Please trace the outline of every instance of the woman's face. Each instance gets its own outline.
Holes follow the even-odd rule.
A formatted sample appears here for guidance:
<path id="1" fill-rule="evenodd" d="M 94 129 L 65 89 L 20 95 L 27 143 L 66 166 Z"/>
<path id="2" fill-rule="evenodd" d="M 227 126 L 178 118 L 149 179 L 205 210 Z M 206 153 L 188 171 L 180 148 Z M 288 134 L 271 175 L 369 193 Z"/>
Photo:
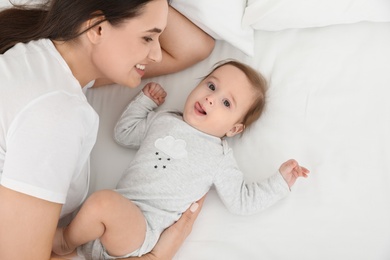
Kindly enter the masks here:
<path id="1" fill-rule="evenodd" d="M 140 83 L 141 79 L 149 63 L 160 62 L 162 58 L 162 54 L 159 40 L 159 36 L 166 27 L 168 12 L 168 5 L 167 0 L 154 0 L 146 4 L 142 11 L 141 15 L 123 22 L 121 25 L 113 26 L 107 22 L 103 22 L 100 29 L 101 39 L 94 47 L 92 54 L 92 59 L 102 78 L 106 78 L 116 83 L 132 87 L 137 87 Z"/>

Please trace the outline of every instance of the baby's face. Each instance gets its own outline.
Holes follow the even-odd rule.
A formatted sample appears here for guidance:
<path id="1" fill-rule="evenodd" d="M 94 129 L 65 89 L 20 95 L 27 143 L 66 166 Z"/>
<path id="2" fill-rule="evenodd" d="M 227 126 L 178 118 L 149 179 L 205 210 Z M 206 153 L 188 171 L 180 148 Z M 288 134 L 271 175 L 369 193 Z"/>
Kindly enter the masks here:
<path id="1" fill-rule="evenodd" d="M 224 65 L 216 70 L 209 76 L 199 83 L 188 97 L 185 106 L 183 116 L 185 121 L 192 126 L 197 129 L 208 134 L 219 137 L 228 136 L 232 136 L 242 131 L 243 127 L 242 120 L 244 116 L 253 102 L 254 98 L 254 90 L 246 76 L 241 70 L 231 65 Z"/>

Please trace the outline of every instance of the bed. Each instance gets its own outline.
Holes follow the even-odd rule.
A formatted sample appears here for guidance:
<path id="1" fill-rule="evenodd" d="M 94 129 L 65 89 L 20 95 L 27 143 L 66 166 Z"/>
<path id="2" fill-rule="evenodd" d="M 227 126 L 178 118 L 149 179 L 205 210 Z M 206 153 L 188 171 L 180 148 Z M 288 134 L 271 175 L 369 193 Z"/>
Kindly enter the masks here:
<path id="1" fill-rule="evenodd" d="M 236 158 L 248 181 L 258 181 L 268 177 L 285 159 L 294 158 L 311 170 L 311 176 L 296 183 L 290 195 L 272 207 L 252 216 L 236 216 L 226 210 L 214 190 L 209 191 L 202 211 L 190 235 L 176 256 L 175 260 L 242 260 L 264 259 L 269 260 L 327 260 L 331 259 L 378 260 L 390 260 L 390 9 L 390 1 L 337 0 L 331 1 L 284 1 L 280 0 L 244 1 L 191 1 L 173 0 L 172 5 L 217 39 L 215 49 L 209 58 L 194 66 L 178 73 L 144 80 L 139 89 L 130 89 L 120 86 L 102 87 L 88 92 L 88 99 L 100 115 L 100 132 L 91 159 L 92 174 L 91 191 L 114 187 L 135 152 L 117 145 L 112 138 L 113 128 L 120 113 L 147 81 L 158 81 L 168 90 L 167 102 L 160 108 L 182 108 L 187 94 L 218 60 L 232 58 L 248 63 L 263 73 L 269 82 L 265 113 L 244 136 L 230 139 Z"/>
<path id="2" fill-rule="evenodd" d="M 160 82 L 168 91 L 167 101 L 161 108 L 182 108 L 187 94 L 218 60 L 232 58 L 248 63 L 263 73 L 269 83 L 265 113 L 243 136 L 229 140 L 238 162 L 248 181 L 258 181 L 268 177 L 285 159 L 294 158 L 311 170 L 311 176 L 296 183 L 290 195 L 275 205 L 258 214 L 247 216 L 236 216 L 226 210 L 214 190 L 209 191 L 202 211 L 190 235 L 176 256 L 175 260 L 234 260 L 238 259 L 295 260 L 327 260 L 331 259 L 390 260 L 390 9 L 390 1 L 339 0 L 329 1 L 280 0 L 244 1 L 191 1 L 173 0 L 172 5 L 217 39 L 216 46 L 210 57 L 198 64 L 178 73 L 144 80 L 139 89 L 130 89 L 117 85 L 95 89 L 88 92 L 88 99 L 101 117 L 98 140 L 92 154 L 91 163 L 92 170 L 91 191 L 114 187 L 135 152 L 117 145 L 112 138 L 113 128 L 120 113 L 147 81 Z"/>
<path id="3" fill-rule="evenodd" d="M 247 63 L 262 72 L 269 82 L 265 114 L 244 135 L 230 140 L 239 164 L 248 181 L 258 181 L 268 177 L 285 159 L 294 158 L 311 170 L 311 176 L 296 183 L 289 196 L 261 213 L 250 216 L 236 216 L 226 210 L 214 190 L 210 191 L 192 232 L 176 256 L 176 260 L 224 259 L 311 260 L 345 259 L 364 260 L 390 260 L 390 24 L 390 1 L 274 1 L 186 1 L 176 0 L 172 5 L 217 39 L 215 49 L 209 58 L 179 73 L 145 80 L 136 90 L 114 85 L 89 91 L 88 98 L 101 117 L 99 137 L 91 158 L 92 168 L 91 191 L 106 188 L 113 188 L 136 151 L 119 147 L 112 138 L 114 124 L 124 107 L 147 81 L 158 81 L 168 90 L 167 102 L 160 108 L 170 107 L 181 109 L 188 93 L 216 62 L 222 59 L 233 58 Z M 228 18 L 223 12 L 231 14 Z"/>
<path id="4" fill-rule="evenodd" d="M 247 181 L 258 181 L 268 177 L 287 159 L 294 158 L 311 170 L 311 177 L 296 182 L 289 196 L 261 213 L 249 216 L 237 216 L 228 212 L 213 189 L 208 194 L 202 210 L 189 237 L 176 255 L 174 260 L 258 260 L 314 260 L 345 259 L 362 260 L 390 260 L 390 6 L 390 1 L 386 0 L 260 0 L 221 0 L 207 1 L 174 0 L 170 3 L 218 41 L 210 57 L 186 70 L 173 74 L 144 80 L 139 88 L 131 89 L 117 85 L 89 90 L 86 96 L 100 116 L 100 128 L 97 142 L 91 155 L 91 169 L 90 192 L 106 188 L 113 188 L 136 152 L 117 145 L 112 138 L 114 125 L 123 109 L 147 81 L 157 81 L 167 89 L 168 97 L 162 108 L 182 109 L 187 94 L 218 60 L 233 58 L 249 64 L 260 71 L 268 79 L 267 104 L 263 116 L 241 137 L 236 137 L 229 140 Z"/>

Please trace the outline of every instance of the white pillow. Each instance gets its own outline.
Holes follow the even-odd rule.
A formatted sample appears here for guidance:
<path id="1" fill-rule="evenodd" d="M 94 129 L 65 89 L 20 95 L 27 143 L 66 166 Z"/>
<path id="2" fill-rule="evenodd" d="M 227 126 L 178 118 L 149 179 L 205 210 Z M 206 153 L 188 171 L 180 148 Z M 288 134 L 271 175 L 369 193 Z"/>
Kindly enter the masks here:
<path id="1" fill-rule="evenodd" d="M 172 0 L 170 5 L 184 15 L 204 31 L 217 40 L 225 40 L 249 56 L 253 56 L 254 52 L 254 31 L 252 27 L 248 26 L 242 26 L 242 20 L 247 1 L 245 0 Z M 0 8 L 10 6 L 9 0 L 0 0 Z"/>
<path id="2" fill-rule="evenodd" d="M 253 57 L 254 49 L 254 30 L 249 26 L 242 27 L 242 20 L 247 0 L 172 0 L 170 5 L 215 39 L 220 40 L 224 40 L 248 55 Z"/>
<path id="3" fill-rule="evenodd" d="M 19 4 L 23 5 L 28 4 L 28 5 L 33 4 L 42 4 L 46 3 L 46 0 L 0 0 L 0 10 L 14 6 L 12 5 L 15 4 Z"/>
<path id="4" fill-rule="evenodd" d="M 7 8 L 12 6 L 10 2 L 7 0 L 0 0 L 0 10 L 6 7 L 7 7 Z"/>
<path id="5" fill-rule="evenodd" d="M 339 24 L 343 24 L 354 23 L 363 21 L 382 22 L 386 22 L 390 21 L 390 0 L 249 0 L 243 17 L 243 26 L 252 26 L 252 28 L 260 30 L 274 31 L 293 28 L 299 28 L 318 27 Z"/>

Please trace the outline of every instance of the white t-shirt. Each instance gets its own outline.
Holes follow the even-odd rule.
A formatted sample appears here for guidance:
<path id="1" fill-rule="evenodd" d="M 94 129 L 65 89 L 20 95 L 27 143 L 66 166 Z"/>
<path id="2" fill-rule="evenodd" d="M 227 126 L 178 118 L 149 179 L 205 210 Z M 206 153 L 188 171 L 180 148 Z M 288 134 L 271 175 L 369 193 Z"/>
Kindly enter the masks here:
<path id="1" fill-rule="evenodd" d="M 0 182 L 2 186 L 22 193 L 53 202 L 64 204 L 61 214 L 62 217 L 75 210 L 85 198 L 88 190 L 89 172 L 89 155 L 96 140 L 98 125 L 98 115 L 88 103 L 80 85 L 63 59 L 49 39 L 44 39 L 23 44 L 17 44 L 0 57 Z"/>

